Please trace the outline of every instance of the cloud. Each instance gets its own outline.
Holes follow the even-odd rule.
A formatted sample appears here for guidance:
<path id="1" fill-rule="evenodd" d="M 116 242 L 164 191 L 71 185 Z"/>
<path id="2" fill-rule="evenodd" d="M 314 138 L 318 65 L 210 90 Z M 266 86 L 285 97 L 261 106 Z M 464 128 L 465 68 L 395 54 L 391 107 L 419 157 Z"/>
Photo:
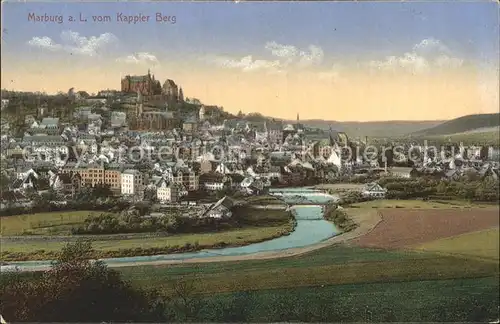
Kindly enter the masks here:
<path id="1" fill-rule="evenodd" d="M 146 64 L 155 65 L 159 64 L 159 61 L 155 55 L 150 53 L 144 52 L 140 52 L 124 57 L 118 58 L 117 61 L 120 62 L 132 64 Z"/>
<path id="2" fill-rule="evenodd" d="M 56 51 L 62 49 L 62 45 L 54 43 L 54 41 L 49 37 L 44 36 L 46 37 L 34 37 L 30 40 L 28 41 L 28 45 L 32 46 L 46 49 Z"/>
<path id="3" fill-rule="evenodd" d="M 303 51 L 300 52 L 300 58 L 299 65 L 303 67 L 307 67 L 313 65 L 318 65 L 322 63 L 323 62 L 324 54 L 322 48 L 314 45 L 310 45 L 309 48 L 309 52 Z"/>
<path id="4" fill-rule="evenodd" d="M 280 44 L 274 41 L 270 41 L 265 44 L 264 49 L 270 53 L 273 58 L 267 59 L 255 59 L 253 55 L 249 55 L 239 58 L 235 58 L 220 56 L 205 57 L 204 60 L 207 62 L 223 68 L 240 69 L 245 72 L 266 70 L 271 73 L 282 73 L 285 69 L 290 67 L 303 68 L 309 67 L 313 65 L 317 65 L 322 63 L 324 56 L 323 50 L 318 46 L 310 45 L 307 50 L 299 50 L 295 45 L 290 45 Z"/>
<path id="5" fill-rule="evenodd" d="M 292 63 L 292 62 L 297 56 L 299 52 L 297 48 L 296 47 L 292 45 L 288 45 L 278 44 L 277 42 L 273 41 L 271 42 L 267 42 L 265 45 L 265 49 L 270 52 L 273 56 L 277 57 L 281 60 L 280 64 L 285 65 Z"/>
<path id="6" fill-rule="evenodd" d="M 462 67 L 464 60 L 453 56 L 449 48 L 439 40 L 432 38 L 428 38 L 421 41 L 413 46 L 411 51 L 407 52 L 400 56 L 389 56 L 380 61 L 372 61 L 368 64 L 372 69 L 379 70 L 393 70 L 400 69 L 415 73 L 425 73 L 436 69 L 457 68 Z"/>
<path id="7" fill-rule="evenodd" d="M 255 60 L 250 54 L 240 59 L 235 59 L 227 57 L 214 57 L 211 61 L 220 67 L 227 68 L 235 68 L 240 69 L 244 72 L 247 72 L 261 70 L 277 70 L 280 66 L 280 62 L 277 60 L 273 61 L 265 60 Z"/>
<path id="8" fill-rule="evenodd" d="M 98 36 L 92 36 L 88 37 L 82 36 L 79 33 L 69 30 L 67 31 L 63 31 L 60 36 L 61 40 L 61 43 L 57 43 L 48 36 L 40 37 L 34 37 L 26 43 L 30 46 L 37 47 L 43 49 L 53 51 L 65 51 L 74 54 L 89 56 L 96 56 L 100 54 L 101 50 L 110 44 L 116 42 L 118 39 L 113 33 L 104 33 Z"/>
<path id="9" fill-rule="evenodd" d="M 292 45 L 288 45 L 280 44 L 274 41 L 266 43 L 265 48 L 266 50 L 270 51 L 272 55 L 279 58 L 281 65 L 289 65 L 295 63 L 300 67 L 308 67 L 312 65 L 316 65 L 322 63 L 324 57 L 324 53 L 321 47 L 314 45 L 309 45 L 307 50 L 300 50 L 296 47 Z"/>

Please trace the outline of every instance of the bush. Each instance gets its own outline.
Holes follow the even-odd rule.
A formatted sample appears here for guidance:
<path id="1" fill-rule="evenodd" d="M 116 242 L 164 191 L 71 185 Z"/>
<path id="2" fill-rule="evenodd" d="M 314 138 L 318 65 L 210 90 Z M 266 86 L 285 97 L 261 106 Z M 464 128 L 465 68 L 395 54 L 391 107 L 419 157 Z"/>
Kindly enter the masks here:
<path id="1" fill-rule="evenodd" d="M 0 289 L 0 297 L 2 301 L 0 312 L 6 319 L 12 322 L 120 322 L 139 321 L 144 322 L 153 321 L 158 322 L 165 321 L 166 305 L 157 292 L 135 289 L 127 282 L 123 280 L 118 272 L 107 268 L 103 263 L 88 261 L 93 252 L 89 242 L 78 242 L 66 245 L 51 270 L 41 273 L 14 273 L 2 274 L 2 283 Z"/>
<path id="2" fill-rule="evenodd" d="M 338 209 L 336 204 L 331 203 L 331 204 L 326 206 L 324 210 L 324 218 L 334 223 L 336 227 L 344 232 L 348 232 L 355 229 L 358 225 L 353 221 L 343 209 Z"/>

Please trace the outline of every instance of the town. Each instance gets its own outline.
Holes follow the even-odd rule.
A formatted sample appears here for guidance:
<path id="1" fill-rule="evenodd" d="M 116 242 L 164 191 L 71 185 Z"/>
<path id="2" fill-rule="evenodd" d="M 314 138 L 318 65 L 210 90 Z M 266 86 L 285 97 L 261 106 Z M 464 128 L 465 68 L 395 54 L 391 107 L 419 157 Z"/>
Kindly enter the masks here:
<path id="1" fill-rule="evenodd" d="M 414 151 L 410 143 L 404 143 L 403 157 L 411 150 L 413 159 L 404 158 L 396 164 L 393 147 L 370 159 L 365 155 L 358 156 L 360 149 L 369 145 L 369 139 L 351 140 L 347 134 L 331 129 L 318 139 L 317 132 L 301 124 L 298 114 L 295 124 L 269 118 L 258 121 L 250 121 L 230 115 L 217 106 L 207 106 L 194 99 L 185 98 L 181 87 L 169 78 L 162 84 L 149 72 L 144 76 L 127 76 L 121 80 L 121 91 L 104 90 L 93 96 L 83 91 L 73 90 L 42 101 L 34 95 L 35 104 L 31 110 L 23 104 L 23 94 L 13 93 L 2 99 L 3 109 L 12 104 L 19 104 L 13 124 L 2 121 L 2 207 L 32 202 L 30 194 L 50 194 L 51 200 L 63 203 L 76 198 L 82 190 L 98 186 L 106 189 L 110 196 L 119 196 L 131 201 L 149 200 L 165 204 L 197 203 L 200 197 L 217 199 L 222 193 L 239 192 L 250 196 L 268 191 L 269 187 L 292 187 L 340 182 L 350 179 L 359 183 L 368 178 L 372 181 L 384 175 L 408 178 L 431 173 L 436 179 L 457 178 L 464 174 L 474 174 L 481 178 L 490 177 L 498 180 L 498 161 L 494 161 L 499 149 L 492 147 L 458 147 L 458 142 L 446 147 L 446 154 L 428 154 L 421 149 Z M 346 147 L 351 150 L 346 158 Z"/>
<path id="2" fill-rule="evenodd" d="M 21 322 L 88 323 L 150 323 L 419 322 L 499 322 L 499 272 L 500 118 L 498 111 L 498 3 L 383 3 L 383 10 L 366 2 L 244 2 L 171 2 L 55 3 L 5 2 L 2 38 L 2 76 L 0 137 L 0 324 Z"/>

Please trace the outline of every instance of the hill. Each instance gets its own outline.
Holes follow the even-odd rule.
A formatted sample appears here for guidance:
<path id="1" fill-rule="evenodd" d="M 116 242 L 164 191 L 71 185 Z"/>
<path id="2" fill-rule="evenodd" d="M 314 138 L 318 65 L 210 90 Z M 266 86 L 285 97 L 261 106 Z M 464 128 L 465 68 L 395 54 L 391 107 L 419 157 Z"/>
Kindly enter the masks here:
<path id="1" fill-rule="evenodd" d="M 481 132 L 481 130 L 490 130 L 494 129 L 500 125 L 500 114 L 482 114 L 470 115 L 457 118 L 443 123 L 434 127 L 414 132 L 413 132 L 412 136 L 429 136 L 444 135 L 475 132 Z"/>
<path id="2" fill-rule="evenodd" d="M 351 121 L 345 122 L 322 120 L 304 120 L 300 122 L 309 127 L 327 130 L 331 127 L 340 132 L 345 132 L 351 137 L 387 137 L 402 136 L 408 134 L 408 132 L 415 132 L 434 127 L 444 122 L 442 121 L 382 121 L 360 122 Z"/>

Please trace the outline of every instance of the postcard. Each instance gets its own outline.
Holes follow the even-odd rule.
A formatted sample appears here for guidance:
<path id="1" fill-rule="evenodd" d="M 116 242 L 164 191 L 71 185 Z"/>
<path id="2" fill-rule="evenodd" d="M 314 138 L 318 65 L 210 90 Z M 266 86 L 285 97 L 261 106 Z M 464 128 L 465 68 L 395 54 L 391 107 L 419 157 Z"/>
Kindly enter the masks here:
<path id="1" fill-rule="evenodd" d="M 498 322 L 500 131 L 499 96 L 500 26 L 498 1 L 458 2 L 285 1 L 143 2 L 8 2 L 2 2 L 0 238 L 0 322 L 270 322 Z"/>

